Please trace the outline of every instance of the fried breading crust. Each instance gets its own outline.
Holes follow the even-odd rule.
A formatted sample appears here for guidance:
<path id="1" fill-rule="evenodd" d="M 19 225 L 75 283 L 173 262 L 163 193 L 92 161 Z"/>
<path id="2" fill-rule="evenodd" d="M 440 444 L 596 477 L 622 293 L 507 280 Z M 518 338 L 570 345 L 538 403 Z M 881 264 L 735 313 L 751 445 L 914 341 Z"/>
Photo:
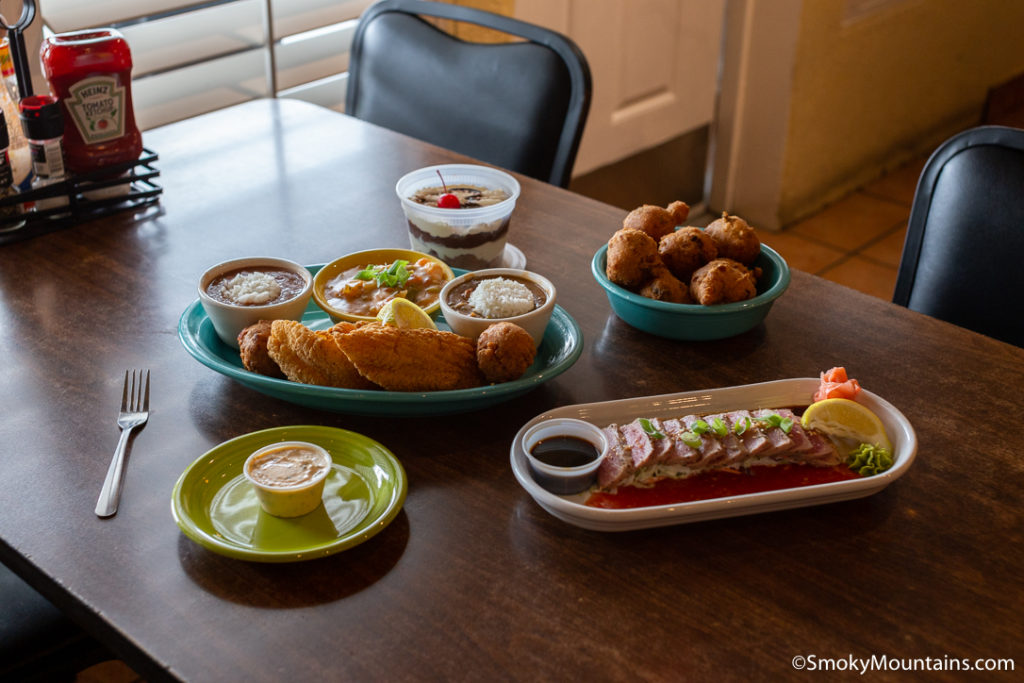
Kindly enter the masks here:
<path id="1" fill-rule="evenodd" d="M 676 278 L 668 268 L 662 266 L 652 271 L 652 277 L 639 292 L 641 296 L 661 301 L 676 303 L 692 303 L 688 285 Z"/>
<path id="2" fill-rule="evenodd" d="M 623 228 L 616 232 L 609 241 L 607 253 L 606 276 L 614 283 L 624 287 L 638 287 L 649 277 L 651 269 L 662 265 L 656 240 L 643 231 L 629 228 Z"/>
<path id="3" fill-rule="evenodd" d="M 533 363 L 536 355 L 536 348 L 532 337 L 521 327 L 508 321 L 489 325 L 477 339 L 476 357 L 479 368 L 489 383 L 499 383 L 518 379 Z"/>
<path id="4" fill-rule="evenodd" d="M 623 228 L 640 230 L 646 233 L 656 240 L 674 231 L 676 227 L 683 224 L 689 215 L 689 206 L 683 201 L 674 201 L 665 208 L 652 205 L 643 205 L 630 212 L 623 221 Z"/>
<path id="5" fill-rule="evenodd" d="M 239 344 L 240 358 L 244 367 L 251 372 L 277 378 L 284 378 L 285 376 L 278 365 L 269 355 L 267 347 L 273 320 L 261 320 L 241 330 L 237 339 Z"/>
<path id="6" fill-rule="evenodd" d="M 756 296 L 756 282 L 761 273 L 761 268 L 750 269 L 733 259 L 719 258 L 710 262 L 696 271 L 691 278 L 690 288 L 692 297 L 703 305 L 710 305 L 742 301 Z"/>
<path id="7" fill-rule="evenodd" d="M 722 216 L 711 223 L 705 229 L 705 233 L 711 237 L 717 246 L 718 256 L 724 258 L 729 258 L 749 266 L 756 260 L 760 253 L 760 241 L 754 229 L 742 218 L 723 212 Z"/>
<path id="8" fill-rule="evenodd" d="M 360 374 L 337 343 L 338 331 L 313 331 L 298 322 L 289 320 L 274 320 L 267 346 L 269 355 L 278 365 L 289 380 L 307 384 L 358 389 L 377 389 L 376 385 Z"/>
<path id="9" fill-rule="evenodd" d="M 476 361 L 476 346 L 474 341 L 450 332 L 423 328 L 405 329 L 374 323 L 368 323 L 346 333 L 334 336 L 339 347 L 350 360 L 359 373 L 385 390 L 394 391 L 429 391 L 467 388 L 481 386 L 484 382 Z"/>

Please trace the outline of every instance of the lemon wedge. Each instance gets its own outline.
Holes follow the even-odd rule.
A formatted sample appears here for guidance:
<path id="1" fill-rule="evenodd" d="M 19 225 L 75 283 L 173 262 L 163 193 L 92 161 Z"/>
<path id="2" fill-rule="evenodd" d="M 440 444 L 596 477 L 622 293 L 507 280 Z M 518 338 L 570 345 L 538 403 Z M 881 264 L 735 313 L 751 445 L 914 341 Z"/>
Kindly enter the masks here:
<path id="1" fill-rule="evenodd" d="M 375 318 L 383 324 L 406 329 L 422 328 L 437 329 L 436 325 L 429 315 L 420 307 L 404 298 L 394 298 L 383 306 Z"/>
<path id="2" fill-rule="evenodd" d="M 819 401 L 812 404 L 805 410 L 801 422 L 802 427 L 821 432 L 842 441 L 851 442 L 854 446 L 865 443 L 892 451 L 892 446 L 881 421 L 875 413 L 858 402 L 848 399 L 836 398 Z"/>

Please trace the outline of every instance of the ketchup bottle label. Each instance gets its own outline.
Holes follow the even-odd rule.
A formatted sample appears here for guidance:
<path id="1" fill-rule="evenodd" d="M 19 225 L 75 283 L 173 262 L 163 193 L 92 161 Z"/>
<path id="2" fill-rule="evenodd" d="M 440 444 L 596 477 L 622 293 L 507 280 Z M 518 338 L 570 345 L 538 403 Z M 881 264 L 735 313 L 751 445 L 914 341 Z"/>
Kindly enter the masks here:
<path id="1" fill-rule="evenodd" d="M 86 144 L 93 144 L 118 138 L 125 134 L 125 105 L 126 91 L 115 76 L 92 76 L 81 80 L 69 87 L 69 96 L 64 102 L 81 137 Z"/>

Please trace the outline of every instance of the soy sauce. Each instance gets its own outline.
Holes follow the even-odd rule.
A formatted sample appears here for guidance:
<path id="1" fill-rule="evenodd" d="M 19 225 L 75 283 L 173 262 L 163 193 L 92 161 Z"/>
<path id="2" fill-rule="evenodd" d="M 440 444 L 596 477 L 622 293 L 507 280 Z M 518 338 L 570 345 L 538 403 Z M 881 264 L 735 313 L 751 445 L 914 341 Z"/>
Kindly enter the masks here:
<path id="1" fill-rule="evenodd" d="M 567 468 L 581 466 L 593 462 L 599 455 L 597 448 L 589 442 L 573 436 L 556 436 L 540 440 L 534 445 L 530 452 L 535 458 L 549 465 Z"/>

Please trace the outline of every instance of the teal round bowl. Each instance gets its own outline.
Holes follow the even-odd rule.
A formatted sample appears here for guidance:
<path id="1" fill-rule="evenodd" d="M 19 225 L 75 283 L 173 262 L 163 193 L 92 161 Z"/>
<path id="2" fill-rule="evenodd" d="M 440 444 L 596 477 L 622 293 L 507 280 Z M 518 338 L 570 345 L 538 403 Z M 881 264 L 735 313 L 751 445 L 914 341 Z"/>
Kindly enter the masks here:
<path id="1" fill-rule="evenodd" d="M 740 302 L 708 306 L 696 304 L 680 304 L 655 300 L 639 295 L 611 282 L 606 275 L 607 243 L 597 251 L 592 260 L 592 274 L 605 291 L 613 312 L 621 319 L 631 326 L 657 336 L 673 339 L 694 341 L 724 339 L 744 333 L 763 321 L 775 300 L 784 293 L 790 282 L 790 271 L 786 261 L 775 251 L 762 243 L 760 255 L 753 265 L 763 271 L 757 287 L 758 294 L 754 298 Z"/>

